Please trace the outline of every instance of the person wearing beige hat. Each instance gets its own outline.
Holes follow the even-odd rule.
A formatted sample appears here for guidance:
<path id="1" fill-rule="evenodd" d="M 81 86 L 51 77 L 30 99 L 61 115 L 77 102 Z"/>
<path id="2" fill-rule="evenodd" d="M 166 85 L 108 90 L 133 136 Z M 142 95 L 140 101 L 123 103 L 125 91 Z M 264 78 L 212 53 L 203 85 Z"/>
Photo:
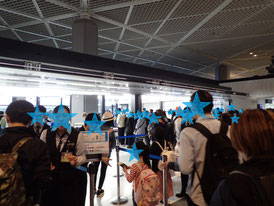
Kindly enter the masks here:
<path id="1" fill-rule="evenodd" d="M 104 158 L 110 161 L 111 151 L 114 146 L 115 140 L 114 130 L 111 128 L 114 127 L 114 119 L 115 119 L 112 113 L 110 112 L 105 112 L 103 115 L 102 120 L 107 122 L 105 122 L 101 127 L 101 130 L 104 131 L 109 131 L 109 154 L 103 154 L 102 159 Z M 102 161 L 101 165 L 100 178 L 97 193 L 96 191 L 97 197 L 101 197 L 104 195 L 104 191 L 102 188 L 105 178 L 107 167 L 109 165 Z M 97 167 L 97 169 L 98 171 L 99 164 Z M 97 174 L 97 171 L 96 172 L 95 174 Z"/>

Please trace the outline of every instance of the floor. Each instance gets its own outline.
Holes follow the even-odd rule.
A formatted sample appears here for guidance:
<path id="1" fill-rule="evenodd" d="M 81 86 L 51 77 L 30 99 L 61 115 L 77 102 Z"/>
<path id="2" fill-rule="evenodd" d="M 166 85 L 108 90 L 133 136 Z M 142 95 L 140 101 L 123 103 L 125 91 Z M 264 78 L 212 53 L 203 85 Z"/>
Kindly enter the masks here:
<path id="1" fill-rule="evenodd" d="M 112 159 L 110 163 L 113 167 L 108 167 L 106 178 L 104 183 L 103 188 L 105 192 L 103 197 L 98 199 L 95 195 L 94 202 L 94 206 L 112 206 L 111 202 L 113 199 L 117 199 L 117 178 L 113 176 L 117 173 L 117 169 L 116 165 L 117 163 L 115 150 L 112 151 L 111 159 Z M 128 183 L 124 175 L 120 178 L 120 186 L 121 184 L 120 192 L 121 196 L 128 198 L 128 202 L 122 205 L 127 206 L 132 206 L 132 183 Z M 175 175 L 173 178 L 174 194 L 179 193 L 181 189 L 180 182 L 180 173 L 175 173 Z M 123 162 L 128 165 L 131 165 L 137 161 L 138 160 L 132 160 L 129 164 L 129 155 L 127 152 L 121 151 L 119 153 L 120 162 Z M 174 197 L 169 198 L 169 203 L 175 203 L 176 201 L 176 205 L 185 206 L 187 206 L 186 202 L 179 199 L 174 196 Z M 88 194 L 87 197 L 86 206 L 90 206 L 88 198 L 89 196 Z M 120 170 L 120 174 L 124 174 L 122 170 Z M 89 195 L 89 190 L 88 193 Z"/>

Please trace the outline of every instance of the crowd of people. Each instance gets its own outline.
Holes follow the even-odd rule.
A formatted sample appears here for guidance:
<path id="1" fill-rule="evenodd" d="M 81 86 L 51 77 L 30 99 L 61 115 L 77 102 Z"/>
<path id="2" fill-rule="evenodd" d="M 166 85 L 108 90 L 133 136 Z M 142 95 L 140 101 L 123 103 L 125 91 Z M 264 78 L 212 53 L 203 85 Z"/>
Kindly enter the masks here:
<path id="1" fill-rule="evenodd" d="M 127 181 L 133 183 L 132 197 L 133 205 L 144 206 L 154 206 L 163 201 L 163 170 L 168 171 L 167 178 L 167 198 L 174 196 L 173 183 L 169 170 L 179 171 L 181 175 L 181 192 L 175 195 L 179 198 L 185 198 L 189 206 L 229 206 L 245 206 L 274 205 L 274 198 L 272 194 L 274 190 L 274 111 L 259 109 L 246 110 L 241 114 L 237 111 L 225 113 L 220 112 L 220 120 L 212 116 L 213 98 L 209 91 L 199 90 L 191 96 L 191 102 L 193 102 L 197 93 L 201 102 L 210 102 L 203 109 L 204 117 L 197 114 L 193 117 L 193 125 L 188 121 L 181 124 L 183 117 L 174 113 L 169 119 L 164 110 L 159 109 L 154 112 L 158 119 L 158 123 L 151 123 L 145 118 L 136 119 L 120 112 L 116 118 L 111 112 L 107 112 L 100 116 L 94 113 L 89 114 L 85 117 L 85 121 L 89 121 L 96 115 L 98 120 L 106 121 L 100 129 L 109 131 L 109 153 L 98 155 L 99 161 L 95 163 L 95 194 L 100 198 L 104 193 L 103 186 L 112 151 L 115 145 L 115 123 L 118 128 L 118 136 L 148 134 L 143 137 L 133 138 L 121 138 L 120 143 L 130 149 L 136 144 L 137 149 L 144 150 L 139 155 L 140 161 L 130 166 L 123 167 Z M 5 120 L 8 126 L 2 133 L 0 139 L 0 205 L 56 205 L 81 206 L 85 204 L 86 187 L 87 181 L 85 172 L 76 168 L 80 166 L 86 167 L 87 161 L 85 144 L 81 131 L 89 131 L 89 125 L 85 124 L 79 129 L 71 127 L 70 130 L 62 126 L 52 131 L 49 125 L 38 123 L 31 125 L 32 119 L 27 113 L 34 112 L 35 108 L 30 102 L 19 100 L 10 104 L 5 113 Z M 160 156 L 164 154 L 168 156 L 167 161 L 165 162 L 151 156 Z M 238 123 L 232 123 L 231 118 L 235 113 L 239 118 Z M 98 187 L 96 187 L 98 169 L 101 163 L 101 169 Z M 150 189 L 146 188 L 147 184 L 146 179 L 150 179 Z M 47 112 L 43 106 L 39 106 L 40 112 Z M 70 113 L 69 107 L 64 106 L 65 113 Z M 60 106 L 53 109 L 53 113 L 57 113 Z M 149 111 L 152 116 L 153 111 Z"/>

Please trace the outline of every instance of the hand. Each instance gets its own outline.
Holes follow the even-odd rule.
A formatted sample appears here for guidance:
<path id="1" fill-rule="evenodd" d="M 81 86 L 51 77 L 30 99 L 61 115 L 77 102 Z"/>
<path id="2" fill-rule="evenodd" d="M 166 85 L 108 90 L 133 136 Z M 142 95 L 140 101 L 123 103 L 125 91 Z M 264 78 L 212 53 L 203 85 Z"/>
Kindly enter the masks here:
<path id="1" fill-rule="evenodd" d="M 160 167 L 164 169 L 167 169 L 168 167 L 168 162 L 165 162 L 161 164 Z"/>
<path id="2" fill-rule="evenodd" d="M 72 155 L 71 155 L 69 156 L 68 157 L 68 158 L 70 162 L 71 166 L 73 166 L 73 167 L 77 165 L 78 161 L 76 156 Z"/>
<path id="3" fill-rule="evenodd" d="M 53 163 L 51 161 L 50 163 L 50 169 L 52 172 L 55 168 L 55 166 L 51 164 Z"/>
<path id="4" fill-rule="evenodd" d="M 107 157 L 103 156 L 102 155 L 102 159 L 101 160 L 106 164 L 111 167 L 112 167 L 109 163 L 110 160 L 113 160 Z"/>
<path id="5" fill-rule="evenodd" d="M 124 174 L 125 173 L 127 173 L 127 167 L 123 167 Z"/>

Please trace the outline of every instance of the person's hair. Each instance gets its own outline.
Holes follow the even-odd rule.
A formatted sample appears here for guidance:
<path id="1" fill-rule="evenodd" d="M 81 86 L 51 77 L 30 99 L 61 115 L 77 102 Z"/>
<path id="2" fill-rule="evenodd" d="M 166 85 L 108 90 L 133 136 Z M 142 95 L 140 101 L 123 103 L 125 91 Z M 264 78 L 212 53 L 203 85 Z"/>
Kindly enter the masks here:
<path id="1" fill-rule="evenodd" d="M 114 127 L 114 120 L 110 120 L 112 121 L 108 121 L 103 124 L 104 125 L 106 125 L 110 127 Z"/>
<path id="2" fill-rule="evenodd" d="M 143 141 L 137 141 L 136 144 L 136 148 L 139 149 L 144 150 L 138 155 L 141 156 L 143 157 L 144 164 L 145 163 L 150 169 L 151 167 L 149 156 L 149 147 L 146 145 L 145 144 Z"/>
<path id="3" fill-rule="evenodd" d="M 160 119 L 164 121 L 167 121 L 165 120 L 166 118 L 166 112 L 161 109 L 159 109 L 155 111 L 155 115 L 158 116 L 162 117 Z"/>
<path id="4" fill-rule="evenodd" d="M 204 90 L 197 90 L 199 91 L 194 92 L 191 97 L 191 100 L 189 101 L 193 102 L 196 94 L 197 93 L 201 102 L 210 102 L 210 104 L 203 108 L 205 114 L 206 113 L 210 113 L 212 111 L 213 105 L 213 99 L 212 95 L 208 92 Z"/>
<path id="5" fill-rule="evenodd" d="M 35 107 L 35 111 L 36 110 L 38 106 L 40 112 L 46 113 L 47 111 L 45 107 L 41 105 L 39 105 Z"/>
<path id="6" fill-rule="evenodd" d="M 153 113 L 153 109 L 150 109 L 150 113 Z"/>
<path id="7" fill-rule="evenodd" d="M 232 124 L 231 131 L 231 140 L 234 147 L 238 150 L 244 153 L 249 157 L 274 157 L 274 122 L 273 118 L 269 115 L 267 111 L 257 109 L 259 110 L 245 110 L 238 121 L 238 124 Z"/>
<path id="8" fill-rule="evenodd" d="M 232 119 L 230 118 L 234 116 L 229 113 L 224 113 L 220 115 L 222 116 L 220 118 L 222 123 L 223 122 L 227 124 L 230 125 L 232 124 Z"/>
<path id="9" fill-rule="evenodd" d="M 274 109 L 268 109 L 266 110 L 270 116 L 274 119 Z"/>
<path id="10" fill-rule="evenodd" d="M 97 119 L 100 121 L 101 121 L 101 117 L 96 113 L 89 113 L 85 118 L 85 121 L 92 121 L 94 114 L 96 114 Z M 86 126 L 86 123 L 85 124 Z"/>
<path id="11" fill-rule="evenodd" d="M 164 141 L 165 137 L 164 138 L 165 132 L 163 128 L 164 127 L 159 126 L 155 126 L 157 127 L 154 127 L 152 136 L 156 142 L 157 141 L 160 142 L 160 143 Z"/>
<path id="12" fill-rule="evenodd" d="M 21 123 L 25 125 L 32 121 L 32 117 L 26 113 L 31 113 L 35 111 L 34 107 L 30 102 L 23 100 L 17 100 L 19 101 L 15 101 L 10 104 L 9 105 L 6 110 L 6 114 L 7 114 L 11 123 Z"/>
<path id="13" fill-rule="evenodd" d="M 118 111 L 121 111 L 121 108 L 118 108 Z"/>
<path id="14" fill-rule="evenodd" d="M 55 107 L 53 111 L 53 113 L 57 113 L 59 109 L 60 105 L 59 105 Z M 67 113 L 70 113 L 70 109 L 67 107 L 69 106 L 63 105 L 63 108 L 69 112 Z"/>

